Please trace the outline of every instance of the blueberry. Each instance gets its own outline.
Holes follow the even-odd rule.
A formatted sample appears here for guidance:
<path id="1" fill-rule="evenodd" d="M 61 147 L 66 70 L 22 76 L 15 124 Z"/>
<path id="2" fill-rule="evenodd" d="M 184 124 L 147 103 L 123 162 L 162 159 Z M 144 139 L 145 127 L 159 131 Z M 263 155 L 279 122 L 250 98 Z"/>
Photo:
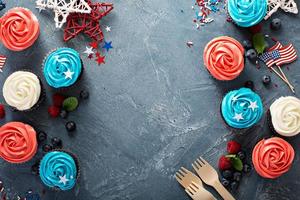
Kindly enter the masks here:
<path id="1" fill-rule="evenodd" d="M 68 114 L 69 113 L 65 110 L 61 110 L 60 115 L 60 117 L 64 119 L 67 118 Z"/>
<path id="2" fill-rule="evenodd" d="M 271 80 L 271 77 L 268 75 L 264 75 L 262 78 L 263 83 L 266 85 L 270 84 Z"/>
<path id="3" fill-rule="evenodd" d="M 243 169 L 244 174 L 245 173 L 249 173 L 250 172 L 252 168 L 251 165 L 248 164 L 244 164 Z"/>
<path id="4" fill-rule="evenodd" d="M 253 81 L 249 80 L 245 82 L 244 85 L 245 87 L 250 89 L 253 90 L 254 89 L 254 85 Z"/>
<path id="5" fill-rule="evenodd" d="M 242 173 L 240 172 L 234 172 L 233 175 L 233 180 L 237 182 L 239 182 L 240 181 L 242 177 Z"/>
<path id="6" fill-rule="evenodd" d="M 241 159 L 242 160 L 244 160 L 246 157 L 246 155 L 244 151 L 241 151 L 237 153 L 237 157 Z"/>
<path id="7" fill-rule="evenodd" d="M 44 131 L 40 131 L 39 133 L 38 131 L 38 142 L 42 142 L 46 140 L 47 139 L 47 135 Z"/>
<path id="8" fill-rule="evenodd" d="M 72 131 L 76 130 L 76 123 L 73 121 L 68 121 L 65 125 L 66 128 L 68 132 L 72 132 Z"/>
<path id="9" fill-rule="evenodd" d="M 39 162 L 36 163 L 31 166 L 31 172 L 36 175 L 39 173 Z"/>
<path id="10" fill-rule="evenodd" d="M 80 98 L 84 99 L 88 99 L 89 97 L 89 92 L 86 90 L 82 90 L 80 93 Z"/>
<path id="11" fill-rule="evenodd" d="M 53 146 L 53 148 L 56 148 L 61 149 L 62 147 L 62 140 L 56 137 L 53 137 L 51 140 L 51 142 Z"/>
<path id="12" fill-rule="evenodd" d="M 45 146 L 44 144 L 42 148 L 44 152 L 48 152 L 52 150 L 52 146 L 48 144 L 45 144 Z"/>
<path id="13" fill-rule="evenodd" d="M 279 30 L 281 27 L 281 20 L 278 18 L 274 18 L 271 22 L 271 29 L 274 30 Z"/>
<path id="14" fill-rule="evenodd" d="M 230 181 L 224 178 L 222 178 L 221 182 L 224 187 L 228 187 L 230 183 Z"/>
<path id="15" fill-rule="evenodd" d="M 246 56 L 249 60 L 253 61 L 257 59 L 257 51 L 256 53 L 255 49 L 249 49 L 248 51 L 247 49 Z"/>
<path id="16" fill-rule="evenodd" d="M 239 185 L 239 183 L 235 181 L 233 181 L 230 185 L 230 189 L 234 192 L 238 189 Z"/>
<path id="17" fill-rule="evenodd" d="M 231 170 L 224 170 L 222 173 L 223 178 L 228 179 L 228 180 L 232 178 L 233 174 Z"/>
<path id="18" fill-rule="evenodd" d="M 242 43 L 244 48 L 247 50 L 252 48 L 253 47 L 251 41 L 247 40 L 244 40 Z"/>

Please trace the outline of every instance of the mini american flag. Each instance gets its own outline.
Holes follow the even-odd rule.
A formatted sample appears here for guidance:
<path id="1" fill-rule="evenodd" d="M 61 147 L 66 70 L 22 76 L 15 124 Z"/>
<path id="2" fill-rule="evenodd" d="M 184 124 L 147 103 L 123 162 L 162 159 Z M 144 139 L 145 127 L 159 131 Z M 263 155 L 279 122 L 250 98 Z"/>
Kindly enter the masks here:
<path id="1" fill-rule="evenodd" d="M 6 60 L 6 56 L 2 55 L 0 55 L 0 72 L 2 72 L 2 68 L 4 67 Z"/>
<path id="2" fill-rule="evenodd" d="M 290 63 L 296 60 L 297 58 L 297 54 L 296 50 L 292 44 L 286 45 L 288 46 L 283 46 L 280 42 L 276 42 L 276 44 L 267 51 L 260 56 L 259 57 L 267 66 L 268 67 L 272 67 L 274 64 L 278 66 L 282 66 L 281 65 Z"/>

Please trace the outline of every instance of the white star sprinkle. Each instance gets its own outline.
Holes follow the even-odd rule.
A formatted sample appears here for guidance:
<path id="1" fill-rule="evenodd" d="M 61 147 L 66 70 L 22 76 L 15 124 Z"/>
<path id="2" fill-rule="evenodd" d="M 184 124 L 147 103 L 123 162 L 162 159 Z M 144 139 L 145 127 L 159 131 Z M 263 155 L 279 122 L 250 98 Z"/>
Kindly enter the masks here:
<path id="1" fill-rule="evenodd" d="M 86 49 L 83 53 L 87 54 L 87 56 L 92 55 L 90 54 L 94 54 L 93 49 L 93 47 L 87 47 L 86 45 Z"/>
<path id="2" fill-rule="evenodd" d="M 258 108 L 256 100 L 255 102 L 252 102 L 251 100 L 249 107 L 247 108 L 251 108 L 253 111 L 257 108 Z"/>
<path id="3" fill-rule="evenodd" d="M 66 183 L 70 180 L 66 178 L 66 175 L 62 176 L 59 176 L 59 180 L 60 178 L 59 183 L 64 183 L 62 184 L 66 185 Z"/>
<path id="4" fill-rule="evenodd" d="M 236 101 L 238 98 L 239 97 L 235 96 L 232 98 L 232 101 Z"/>
<path id="5" fill-rule="evenodd" d="M 112 31 L 111 30 L 111 27 L 110 26 L 106 26 L 105 30 L 108 32 Z"/>
<path id="6" fill-rule="evenodd" d="M 235 116 L 232 118 L 237 120 L 237 122 L 238 122 L 243 119 L 244 119 L 241 112 L 240 114 L 235 113 Z"/>
<path id="7" fill-rule="evenodd" d="M 73 76 L 74 72 L 71 72 L 68 68 L 68 71 L 64 72 L 65 76 L 65 79 L 69 79 L 67 78 L 72 79 L 72 74 Z"/>

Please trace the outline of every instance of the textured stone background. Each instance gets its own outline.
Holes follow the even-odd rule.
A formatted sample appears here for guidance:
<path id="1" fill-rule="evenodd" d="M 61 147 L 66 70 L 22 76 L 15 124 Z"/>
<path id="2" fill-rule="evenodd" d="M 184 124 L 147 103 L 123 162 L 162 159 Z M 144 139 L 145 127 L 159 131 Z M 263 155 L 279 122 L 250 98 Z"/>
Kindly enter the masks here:
<path id="1" fill-rule="evenodd" d="M 121 199 L 152 200 L 181 200 L 189 198 L 172 176 L 182 165 L 190 169 L 192 160 L 201 155 L 216 167 L 218 157 L 225 151 L 226 141 L 232 138 L 239 140 L 250 152 L 257 141 L 264 137 L 270 136 L 265 118 L 257 126 L 247 131 L 234 133 L 225 126 L 220 115 L 219 106 L 223 95 L 229 90 L 241 87 L 246 80 L 254 80 L 256 91 L 261 94 L 266 110 L 273 100 L 283 95 L 291 95 L 286 86 L 276 76 L 272 75 L 273 83 L 278 84 L 278 88 L 272 86 L 266 89 L 261 82 L 262 75 L 270 73 L 265 68 L 257 69 L 249 63 L 240 77 L 233 82 L 220 82 L 213 80 L 203 67 L 202 52 L 206 43 L 216 36 L 227 35 L 241 40 L 248 37 L 239 29 L 225 21 L 224 11 L 218 13 L 213 24 L 207 26 L 200 31 L 195 29 L 192 21 L 194 14 L 191 8 L 193 1 L 171 0 L 114 0 L 114 11 L 103 19 L 100 24 L 112 26 L 112 32 L 105 34 L 106 40 L 112 40 L 114 49 L 107 54 L 107 64 L 100 66 L 84 57 L 85 73 L 79 85 L 66 93 L 78 95 L 81 87 L 88 89 L 91 95 L 89 100 L 82 103 L 77 111 L 70 114 L 69 118 L 77 123 L 78 128 L 74 137 L 69 137 L 64 127 L 65 119 L 50 119 L 46 110 L 53 92 L 45 83 L 48 99 L 38 110 L 28 113 L 9 112 L 5 121 L 18 120 L 34 125 L 36 129 L 46 131 L 49 137 L 57 136 L 63 139 L 64 147 L 78 155 L 81 165 L 81 178 L 75 189 L 67 192 L 53 192 L 49 190 L 42 196 L 42 200 L 92 200 L 96 199 L 115 200 Z M 24 68 L 29 69 L 40 75 L 42 62 L 47 52 L 57 47 L 70 46 L 82 53 L 89 40 L 82 35 L 66 44 L 62 40 L 63 32 L 54 28 L 52 12 L 37 13 L 33 0 L 7 0 L 7 7 L 21 6 L 30 8 L 39 18 L 42 31 L 39 39 L 34 46 L 21 53 L 10 52 L 1 46 L 0 52 L 9 57 L 3 74 L 0 74 L 1 87 L 6 77 L 13 71 Z M 265 180 L 257 176 L 254 171 L 249 177 L 244 177 L 236 198 L 243 200 L 276 200 L 280 199 L 291 200 L 299 199 L 300 194 L 299 149 L 300 136 L 288 140 L 295 148 L 297 152 L 293 167 L 289 173 L 276 180 Z M 30 167 L 36 160 L 42 157 L 42 151 L 31 162 L 20 165 L 13 165 L 0 161 L 0 177 L 11 194 L 23 193 L 30 188 L 40 193 L 44 187 L 38 177 L 31 174 Z M 271 33 L 284 43 L 291 42 L 300 50 L 300 40 L 298 36 L 300 31 L 300 17 L 282 13 L 278 13 L 284 23 L 282 31 Z M 296 87 L 297 95 L 300 91 L 299 77 L 300 75 L 299 60 L 290 66 L 290 70 L 284 69 L 289 78 Z M 195 45 L 189 49 L 185 43 L 191 39 Z M 264 26 L 264 33 L 270 33 L 269 26 Z"/>

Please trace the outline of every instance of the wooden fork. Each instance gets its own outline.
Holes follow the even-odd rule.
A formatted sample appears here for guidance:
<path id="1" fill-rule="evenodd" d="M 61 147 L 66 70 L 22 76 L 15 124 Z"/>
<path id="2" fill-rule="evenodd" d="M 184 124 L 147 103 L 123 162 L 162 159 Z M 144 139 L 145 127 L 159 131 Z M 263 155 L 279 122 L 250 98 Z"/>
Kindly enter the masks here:
<path id="1" fill-rule="evenodd" d="M 185 190 L 190 197 L 195 200 L 217 200 L 210 194 L 211 195 L 206 195 L 202 192 L 200 188 L 203 187 L 199 185 L 194 182 L 192 182 Z"/>
<path id="2" fill-rule="evenodd" d="M 190 193 L 187 192 L 191 197 L 195 200 L 213 200 L 215 199 L 214 196 L 203 187 L 203 184 L 200 178 L 188 170 L 183 167 L 180 168 L 178 172 L 176 172 L 175 178 L 182 186 L 190 192 Z M 191 188 L 190 186 L 193 182 L 194 184 Z M 198 195 L 192 195 L 192 196 L 190 194 L 196 194 Z M 200 196 L 201 194 L 201 198 L 199 198 Z M 196 198 L 194 198 L 192 197 L 193 196 Z M 191 190 L 192 192 L 189 191 Z"/>
<path id="3" fill-rule="evenodd" d="M 215 188 L 222 197 L 225 200 L 235 200 L 235 199 L 220 182 L 219 179 L 218 174 L 214 168 L 207 162 L 202 158 L 201 157 L 195 161 L 192 165 L 195 170 L 200 177 L 203 181 L 205 183 Z"/>

